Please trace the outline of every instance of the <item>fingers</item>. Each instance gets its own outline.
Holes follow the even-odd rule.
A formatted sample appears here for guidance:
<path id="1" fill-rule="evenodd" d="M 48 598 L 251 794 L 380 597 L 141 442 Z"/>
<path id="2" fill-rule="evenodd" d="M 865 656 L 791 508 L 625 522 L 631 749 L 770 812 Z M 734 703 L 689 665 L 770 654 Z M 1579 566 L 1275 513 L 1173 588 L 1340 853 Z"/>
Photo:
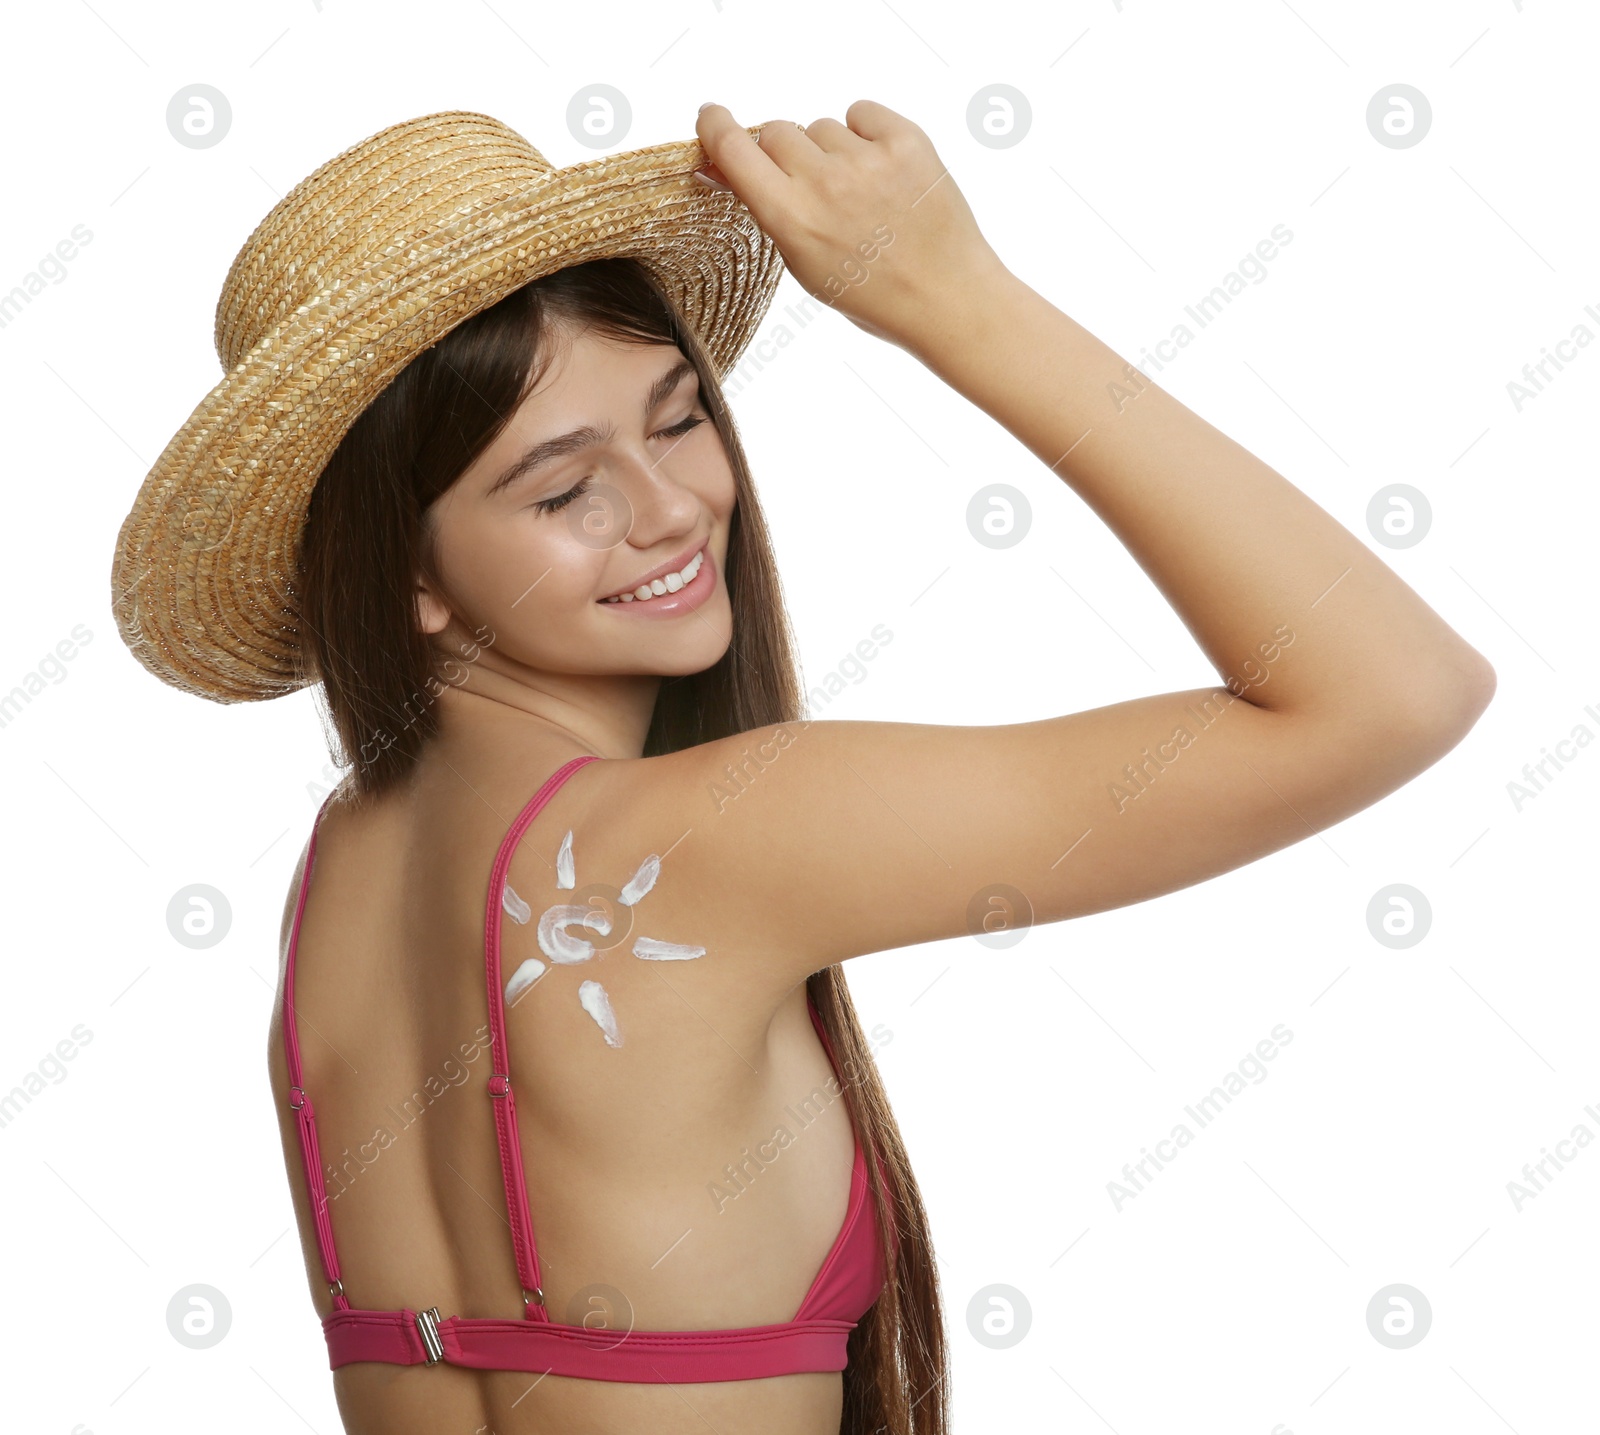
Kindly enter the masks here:
<path id="1" fill-rule="evenodd" d="M 851 147 L 863 143 L 863 139 L 843 123 L 830 117 L 824 117 L 812 121 L 804 127 L 805 137 L 825 152 L 832 153 L 847 152 Z"/>
<path id="2" fill-rule="evenodd" d="M 730 188 L 725 177 L 716 164 L 708 159 L 694 173 L 692 177 L 696 180 L 707 182 L 715 187 L 726 190 Z"/>
<path id="3" fill-rule="evenodd" d="M 784 172 L 791 175 L 797 173 L 816 152 L 816 146 L 797 122 L 775 119 L 760 126 L 759 146 L 770 155 Z"/>
<path id="4" fill-rule="evenodd" d="M 853 133 L 867 140 L 878 141 L 888 139 L 913 123 L 892 109 L 875 101 L 860 98 L 845 111 L 845 122 Z"/>
<path id="5" fill-rule="evenodd" d="M 764 208 L 781 205 L 788 176 L 772 154 L 769 146 L 757 143 L 749 129 L 739 125 L 726 107 L 713 102 L 699 112 L 696 122 L 697 135 L 709 164 L 703 167 L 728 184 L 760 220 Z M 760 127 L 764 137 L 771 126 Z M 794 133 L 796 127 L 786 126 Z"/>

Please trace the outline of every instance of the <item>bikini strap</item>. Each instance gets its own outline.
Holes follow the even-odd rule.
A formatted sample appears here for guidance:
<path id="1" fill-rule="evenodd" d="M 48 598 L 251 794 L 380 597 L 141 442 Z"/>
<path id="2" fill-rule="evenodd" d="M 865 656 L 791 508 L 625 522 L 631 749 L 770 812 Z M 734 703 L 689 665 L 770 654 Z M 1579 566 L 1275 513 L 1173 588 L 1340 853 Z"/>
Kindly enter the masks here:
<path id="1" fill-rule="evenodd" d="M 318 828 L 323 816 L 335 793 L 328 793 L 314 819 L 298 895 L 287 958 L 284 991 L 284 1039 L 289 1080 L 288 1105 L 295 1115 L 322 1264 L 336 1310 L 350 1309 L 350 1302 L 344 1294 L 330 1217 L 311 1097 L 304 1089 L 298 1041 L 294 986 L 298 938 L 314 863 Z"/>
<path id="2" fill-rule="evenodd" d="M 485 963 L 491 1044 L 491 1071 L 487 1084 L 495 1119 L 514 1252 L 525 1305 L 525 1319 L 549 1321 L 544 1304 L 537 1251 L 532 1228 L 507 1047 L 501 968 L 500 939 L 505 886 L 511 858 L 525 830 L 567 779 L 586 764 L 600 760 L 597 755 L 587 754 L 572 759 L 554 771 L 523 809 L 501 843 L 488 885 L 485 927 Z"/>

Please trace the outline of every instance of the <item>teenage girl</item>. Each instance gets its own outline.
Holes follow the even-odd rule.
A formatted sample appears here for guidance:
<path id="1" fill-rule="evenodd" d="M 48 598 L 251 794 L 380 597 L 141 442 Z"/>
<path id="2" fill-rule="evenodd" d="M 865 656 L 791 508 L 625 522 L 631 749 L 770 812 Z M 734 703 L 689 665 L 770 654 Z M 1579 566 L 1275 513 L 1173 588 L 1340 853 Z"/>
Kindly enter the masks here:
<path id="1" fill-rule="evenodd" d="M 859 100 L 837 119 L 748 131 L 716 103 L 696 120 L 710 180 L 730 186 L 775 241 L 796 281 L 866 331 L 903 349 L 1014 435 L 1106 522 L 1173 606 L 1218 674 L 1217 684 L 1004 726 L 804 719 L 761 509 L 714 372 L 637 264 L 612 260 L 556 272 L 463 325 L 420 357 L 362 417 L 317 483 L 302 549 L 305 629 L 350 774 L 324 805 L 284 909 L 300 1080 L 290 1077 L 281 1012 L 268 1054 L 311 1285 L 347 1430 L 366 1435 L 595 1432 L 945 1435 L 948 1367 L 932 1243 L 909 1164 L 840 969 L 858 956 L 982 931 L 985 891 L 1004 883 L 1039 925 L 1147 900 L 1252 862 L 1378 802 L 1451 751 L 1494 692 L 1491 665 L 1359 540 L 1281 476 L 1154 384 L 1004 266 L 921 128 L 883 105 Z M 1180 755 L 1132 802 L 1124 768 L 1159 745 Z M 321 1171 L 309 1173 L 296 1101 L 313 1097 Z M 789 585 L 838 581 L 836 559 L 817 553 Z"/>

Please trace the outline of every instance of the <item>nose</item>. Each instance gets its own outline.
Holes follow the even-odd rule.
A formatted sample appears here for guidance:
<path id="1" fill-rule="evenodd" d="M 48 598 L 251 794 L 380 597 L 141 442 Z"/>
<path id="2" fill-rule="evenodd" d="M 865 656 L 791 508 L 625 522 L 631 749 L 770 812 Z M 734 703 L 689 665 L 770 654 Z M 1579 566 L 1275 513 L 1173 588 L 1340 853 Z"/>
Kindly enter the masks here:
<path id="1" fill-rule="evenodd" d="M 631 454 L 613 469 L 610 483 L 599 485 L 600 494 L 611 503 L 611 532 L 618 543 L 625 541 L 641 553 L 667 549 L 673 540 L 692 533 L 701 519 L 703 504 L 695 491 L 672 477 L 670 461 L 663 462 L 664 455 L 651 459 L 646 453 Z"/>

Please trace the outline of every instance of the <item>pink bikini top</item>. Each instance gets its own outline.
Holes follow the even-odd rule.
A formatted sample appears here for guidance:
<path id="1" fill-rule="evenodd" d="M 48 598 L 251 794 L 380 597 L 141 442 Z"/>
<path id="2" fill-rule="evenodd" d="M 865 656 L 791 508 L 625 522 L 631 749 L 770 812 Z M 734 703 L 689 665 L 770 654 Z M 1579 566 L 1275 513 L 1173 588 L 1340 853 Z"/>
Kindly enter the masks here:
<path id="1" fill-rule="evenodd" d="M 721 1381 L 846 1369 L 846 1337 L 874 1303 L 886 1280 L 861 1144 L 856 1142 L 848 1207 L 841 1229 L 793 1319 L 777 1324 L 707 1331 L 619 1331 L 553 1322 L 543 1302 L 538 1255 L 529 1210 L 507 1049 L 501 976 L 500 931 L 502 905 L 511 855 L 525 830 L 566 779 L 597 756 L 583 754 L 554 772 L 516 818 L 500 846 L 488 886 L 485 932 L 486 971 L 492 1063 L 486 1087 L 496 1126 L 515 1259 L 525 1304 L 522 1319 L 439 1317 L 437 1308 L 377 1310 L 355 1308 L 344 1293 L 319 1151 L 312 1098 L 303 1086 L 293 998 L 296 950 L 315 854 L 317 827 L 330 800 L 325 800 L 314 821 L 288 952 L 284 999 L 290 1108 L 295 1112 L 323 1267 L 335 1307 L 322 1321 L 332 1370 L 361 1360 L 411 1365 L 445 1362 L 480 1369 L 535 1371 L 591 1379 L 648 1383 Z M 827 1035 L 808 993 L 808 1009 L 836 1075 L 843 1079 Z"/>

